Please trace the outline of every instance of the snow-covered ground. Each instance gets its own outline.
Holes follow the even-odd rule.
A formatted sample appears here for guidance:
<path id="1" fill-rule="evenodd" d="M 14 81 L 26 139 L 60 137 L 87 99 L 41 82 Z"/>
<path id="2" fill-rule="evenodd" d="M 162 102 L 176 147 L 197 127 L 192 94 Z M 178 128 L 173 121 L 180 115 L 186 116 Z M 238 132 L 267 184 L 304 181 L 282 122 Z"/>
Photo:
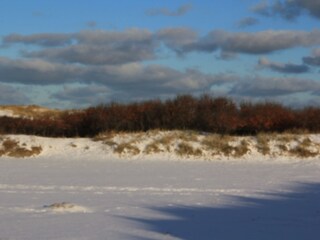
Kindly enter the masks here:
<path id="1" fill-rule="evenodd" d="M 299 159 L 297 158 L 277 161 L 277 157 L 264 157 L 258 154 L 242 159 L 217 158 L 208 162 L 194 158 L 181 159 L 169 154 L 164 154 L 161 160 L 161 152 L 155 158 L 150 155 L 124 155 L 118 158 L 102 141 L 94 142 L 88 139 L 53 139 L 24 136 L 9 136 L 18 140 L 21 146 L 42 146 L 42 154 L 29 158 L 15 158 L 4 156 L 0 157 L 0 240 L 68 239 L 87 240 L 102 239 L 193 239 L 221 239 L 225 240 L 234 239 L 278 239 L 319 239 L 320 232 L 320 159 L 315 158 Z"/>

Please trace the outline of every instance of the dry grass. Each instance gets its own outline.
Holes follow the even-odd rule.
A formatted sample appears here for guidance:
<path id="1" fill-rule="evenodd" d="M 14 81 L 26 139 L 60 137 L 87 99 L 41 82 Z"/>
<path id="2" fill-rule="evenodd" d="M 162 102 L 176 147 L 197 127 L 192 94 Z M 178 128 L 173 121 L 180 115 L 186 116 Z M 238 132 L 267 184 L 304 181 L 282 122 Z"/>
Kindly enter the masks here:
<path id="1" fill-rule="evenodd" d="M 249 144 L 246 140 L 242 140 L 239 145 L 234 147 L 234 149 L 233 156 L 238 158 L 243 156 L 247 154 L 250 150 L 249 148 Z"/>
<path id="2" fill-rule="evenodd" d="M 264 155 L 270 154 L 270 149 L 271 151 L 269 144 L 270 140 L 275 136 L 273 136 L 269 134 L 258 134 L 256 138 L 257 143 L 256 147 L 258 152 L 263 154 Z"/>
<path id="3" fill-rule="evenodd" d="M 117 144 L 115 141 L 111 140 L 107 140 L 103 141 L 104 144 L 110 146 L 110 147 L 114 147 L 118 145 Z"/>
<path id="4" fill-rule="evenodd" d="M 76 148 L 78 146 L 74 143 L 70 143 L 70 146 L 74 148 Z"/>
<path id="5" fill-rule="evenodd" d="M 182 143 L 179 143 L 175 151 L 178 155 L 183 156 L 200 156 L 202 155 L 202 151 L 200 149 L 196 149 L 191 145 L 185 142 L 180 142 Z"/>
<path id="6" fill-rule="evenodd" d="M 282 143 L 275 145 L 279 148 L 278 149 L 282 151 L 282 153 L 287 152 L 289 151 L 288 147 L 284 144 L 280 144 Z"/>
<path id="7" fill-rule="evenodd" d="M 165 151 L 169 152 L 171 151 L 171 147 L 173 143 L 177 140 L 176 132 L 166 132 L 163 136 L 159 136 L 159 137 L 154 139 L 152 143 L 148 144 L 151 145 L 153 145 L 154 150 L 155 149 L 157 148 L 167 150 Z M 152 148 L 152 146 L 149 147 Z"/>
<path id="8" fill-rule="evenodd" d="M 2 145 L 5 151 L 10 151 L 18 147 L 19 147 L 19 143 L 18 141 L 7 138 L 8 139 L 5 139 L 2 143 Z"/>
<path id="9" fill-rule="evenodd" d="M 232 153 L 234 149 L 230 144 L 231 140 L 232 142 L 234 138 L 230 136 L 213 134 L 211 134 L 207 136 L 201 141 L 201 145 L 203 145 L 205 150 L 212 152 L 213 155 L 218 154 L 222 154 L 226 156 L 230 156 Z"/>
<path id="10" fill-rule="evenodd" d="M 19 148 L 14 149 L 14 151 L 10 151 L 7 156 L 19 158 L 29 157 L 33 156 L 38 155 L 42 152 L 42 147 L 40 146 L 34 146 L 30 148 L 32 149 L 30 150 L 29 150 L 25 148 L 17 147 Z"/>
<path id="11" fill-rule="evenodd" d="M 129 142 L 123 142 L 125 143 L 121 143 L 116 146 L 115 145 L 114 152 L 114 153 L 121 154 L 129 154 L 136 155 L 140 153 L 140 152 L 139 148 L 131 144 L 133 143 Z"/>
<path id="12" fill-rule="evenodd" d="M 100 133 L 91 139 L 94 141 L 106 141 L 114 138 L 115 136 L 120 134 L 121 133 L 117 133 L 113 131 L 108 131 Z"/>
<path id="13" fill-rule="evenodd" d="M 22 147 L 20 146 L 18 141 L 10 139 L 11 138 L 7 138 L 3 140 L 2 144 L 2 148 L 0 151 L 0 156 L 6 155 L 6 156 L 18 158 L 30 157 L 32 156 L 39 155 L 42 151 L 42 147 L 40 146 L 32 146 L 31 149 L 27 149 L 25 146 L 25 144 L 22 144 Z"/>
<path id="14" fill-rule="evenodd" d="M 293 148 L 289 150 L 289 153 L 292 155 L 299 157 L 307 158 L 310 157 L 314 157 L 318 155 L 319 153 L 319 151 L 314 151 L 310 149 L 310 148 L 314 146 L 314 145 L 310 139 L 310 138 L 307 137 L 300 141 L 299 141 L 297 145 Z"/>
<path id="15" fill-rule="evenodd" d="M 155 141 L 153 141 L 153 142 L 147 145 L 146 146 L 143 152 L 147 154 L 158 153 L 163 152 L 162 148 L 161 150 L 157 142 Z"/>
<path id="16" fill-rule="evenodd" d="M 163 145 L 166 146 L 170 145 L 175 139 L 175 138 L 174 134 L 169 134 L 171 133 L 167 134 L 163 136 L 158 139 L 157 140 L 158 143 Z"/>
<path id="17" fill-rule="evenodd" d="M 314 157 L 318 155 L 320 153 L 318 152 L 314 152 L 308 149 L 303 147 L 300 145 L 297 146 L 289 151 L 290 153 L 291 154 L 298 157 L 308 158 L 309 157 Z"/>
<path id="18" fill-rule="evenodd" d="M 248 154 L 251 150 L 251 140 L 248 138 L 242 138 L 242 140 L 234 136 L 214 134 L 200 134 L 194 131 L 174 131 L 162 132 L 158 130 L 153 131 L 132 133 L 123 133 L 107 132 L 96 136 L 94 140 L 101 141 L 112 148 L 115 154 L 134 155 L 140 154 L 141 150 L 145 154 L 154 154 L 168 152 L 174 153 L 181 157 L 196 156 L 213 156 L 218 155 L 228 157 L 240 158 Z M 262 133 L 256 136 L 256 140 L 254 146 L 260 154 L 273 156 L 285 154 L 288 156 L 295 156 L 304 158 L 317 156 L 316 146 L 309 137 L 302 137 L 298 135 L 290 133 L 279 134 L 275 133 L 270 133 L 266 134 Z M 140 150 L 136 143 L 146 142 L 144 149 Z"/>
<path id="19" fill-rule="evenodd" d="M 298 141 L 299 139 L 299 135 L 287 133 L 283 134 L 279 134 L 275 135 L 274 139 L 283 143 L 288 143 L 294 141 Z"/>
<path id="20" fill-rule="evenodd" d="M 178 139 L 179 139 L 186 142 L 198 142 L 198 138 L 199 134 L 197 132 L 193 131 L 177 131 L 174 135 L 175 138 Z"/>
<path id="21" fill-rule="evenodd" d="M 12 112 L 14 116 L 18 116 L 24 118 L 30 118 L 34 119 L 38 118 L 45 117 L 55 118 L 60 116 L 63 112 L 63 111 L 55 109 L 50 109 L 42 107 L 36 105 L 20 106 L 14 105 L 10 105 L 12 106 L 0 106 L 0 110 L 5 110 L 10 111 Z"/>

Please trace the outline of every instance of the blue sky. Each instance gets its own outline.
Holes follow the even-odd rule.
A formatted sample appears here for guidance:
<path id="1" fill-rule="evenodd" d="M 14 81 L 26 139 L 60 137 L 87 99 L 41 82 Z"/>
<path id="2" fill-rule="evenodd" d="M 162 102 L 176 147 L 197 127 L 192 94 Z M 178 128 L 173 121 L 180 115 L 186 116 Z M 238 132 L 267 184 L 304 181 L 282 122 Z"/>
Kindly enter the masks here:
<path id="1" fill-rule="evenodd" d="M 158 98 L 165 99 L 181 94 L 192 94 L 196 96 L 204 93 L 216 96 L 226 96 L 238 101 L 276 101 L 291 106 L 320 105 L 320 83 L 319 78 L 320 56 L 320 2 L 316 0 L 236 0 L 214 1 L 209 0 L 187 1 L 124 0 L 118 1 L 59 0 L 53 1 L 30 1 L 2 0 L 1 4 L 0 17 L 0 104 L 34 104 L 58 108 L 79 108 L 114 101 L 127 102 Z"/>

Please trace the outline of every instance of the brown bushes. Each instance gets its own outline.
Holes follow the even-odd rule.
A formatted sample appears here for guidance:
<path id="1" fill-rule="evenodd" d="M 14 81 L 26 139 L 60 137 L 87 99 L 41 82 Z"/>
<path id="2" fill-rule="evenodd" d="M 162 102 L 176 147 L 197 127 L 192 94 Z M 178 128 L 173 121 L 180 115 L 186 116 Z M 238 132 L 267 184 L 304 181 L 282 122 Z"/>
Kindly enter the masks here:
<path id="1" fill-rule="evenodd" d="M 222 134 L 251 135 L 255 135 L 262 132 L 276 132 L 295 131 L 300 130 L 312 132 L 320 132 L 320 108 L 307 108 L 300 110 L 296 110 L 274 103 L 243 103 L 238 106 L 231 100 L 226 98 L 213 98 L 207 95 L 201 96 L 199 99 L 189 95 L 183 95 L 171 100 L 164 101 L 156 100 L 137 103 L 126 104 L 112 103 L 88 108 L 81 111 L 69 111 L 52 117 L 48 115 L 34 119 L 4 117 L 0 117 L 0 133 L 7 134 L 29 134 L 54 137 L 72 137 L 76 136 L 87 137 L 91 137 L 106 131 L 125 131 L 129 132 L 144 131 L 148 131 L 153 129 L 170 130 L 189 130 L 209 132 Z"/>

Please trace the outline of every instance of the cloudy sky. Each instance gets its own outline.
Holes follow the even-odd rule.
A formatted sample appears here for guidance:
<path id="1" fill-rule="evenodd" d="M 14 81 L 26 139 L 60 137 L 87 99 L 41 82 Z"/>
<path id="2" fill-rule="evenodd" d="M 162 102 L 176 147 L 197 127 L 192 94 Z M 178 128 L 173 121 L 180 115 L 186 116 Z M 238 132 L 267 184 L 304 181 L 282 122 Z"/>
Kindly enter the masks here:
<path id="1" fill-rule="evenodd" d="M 181 94 L 190 94 L 199 95 L 203 93 L 230 97 L 238 101 L 276 101 L 291 106 L 320 105 L 320 0 L 226 0 L 222 1 L 202 0 L 183 1 L 179 0 L 122 0 L 118 1 L 100 0 L 57 0 L 53 1 L 31 0 L 26 1 L 14 0 L 2 0 L 0 13 L 0 104 L 35 104 L 58 108 L 79 108 L 114 101 L 127 102 L 158 98 L 165 99 Z"/>

